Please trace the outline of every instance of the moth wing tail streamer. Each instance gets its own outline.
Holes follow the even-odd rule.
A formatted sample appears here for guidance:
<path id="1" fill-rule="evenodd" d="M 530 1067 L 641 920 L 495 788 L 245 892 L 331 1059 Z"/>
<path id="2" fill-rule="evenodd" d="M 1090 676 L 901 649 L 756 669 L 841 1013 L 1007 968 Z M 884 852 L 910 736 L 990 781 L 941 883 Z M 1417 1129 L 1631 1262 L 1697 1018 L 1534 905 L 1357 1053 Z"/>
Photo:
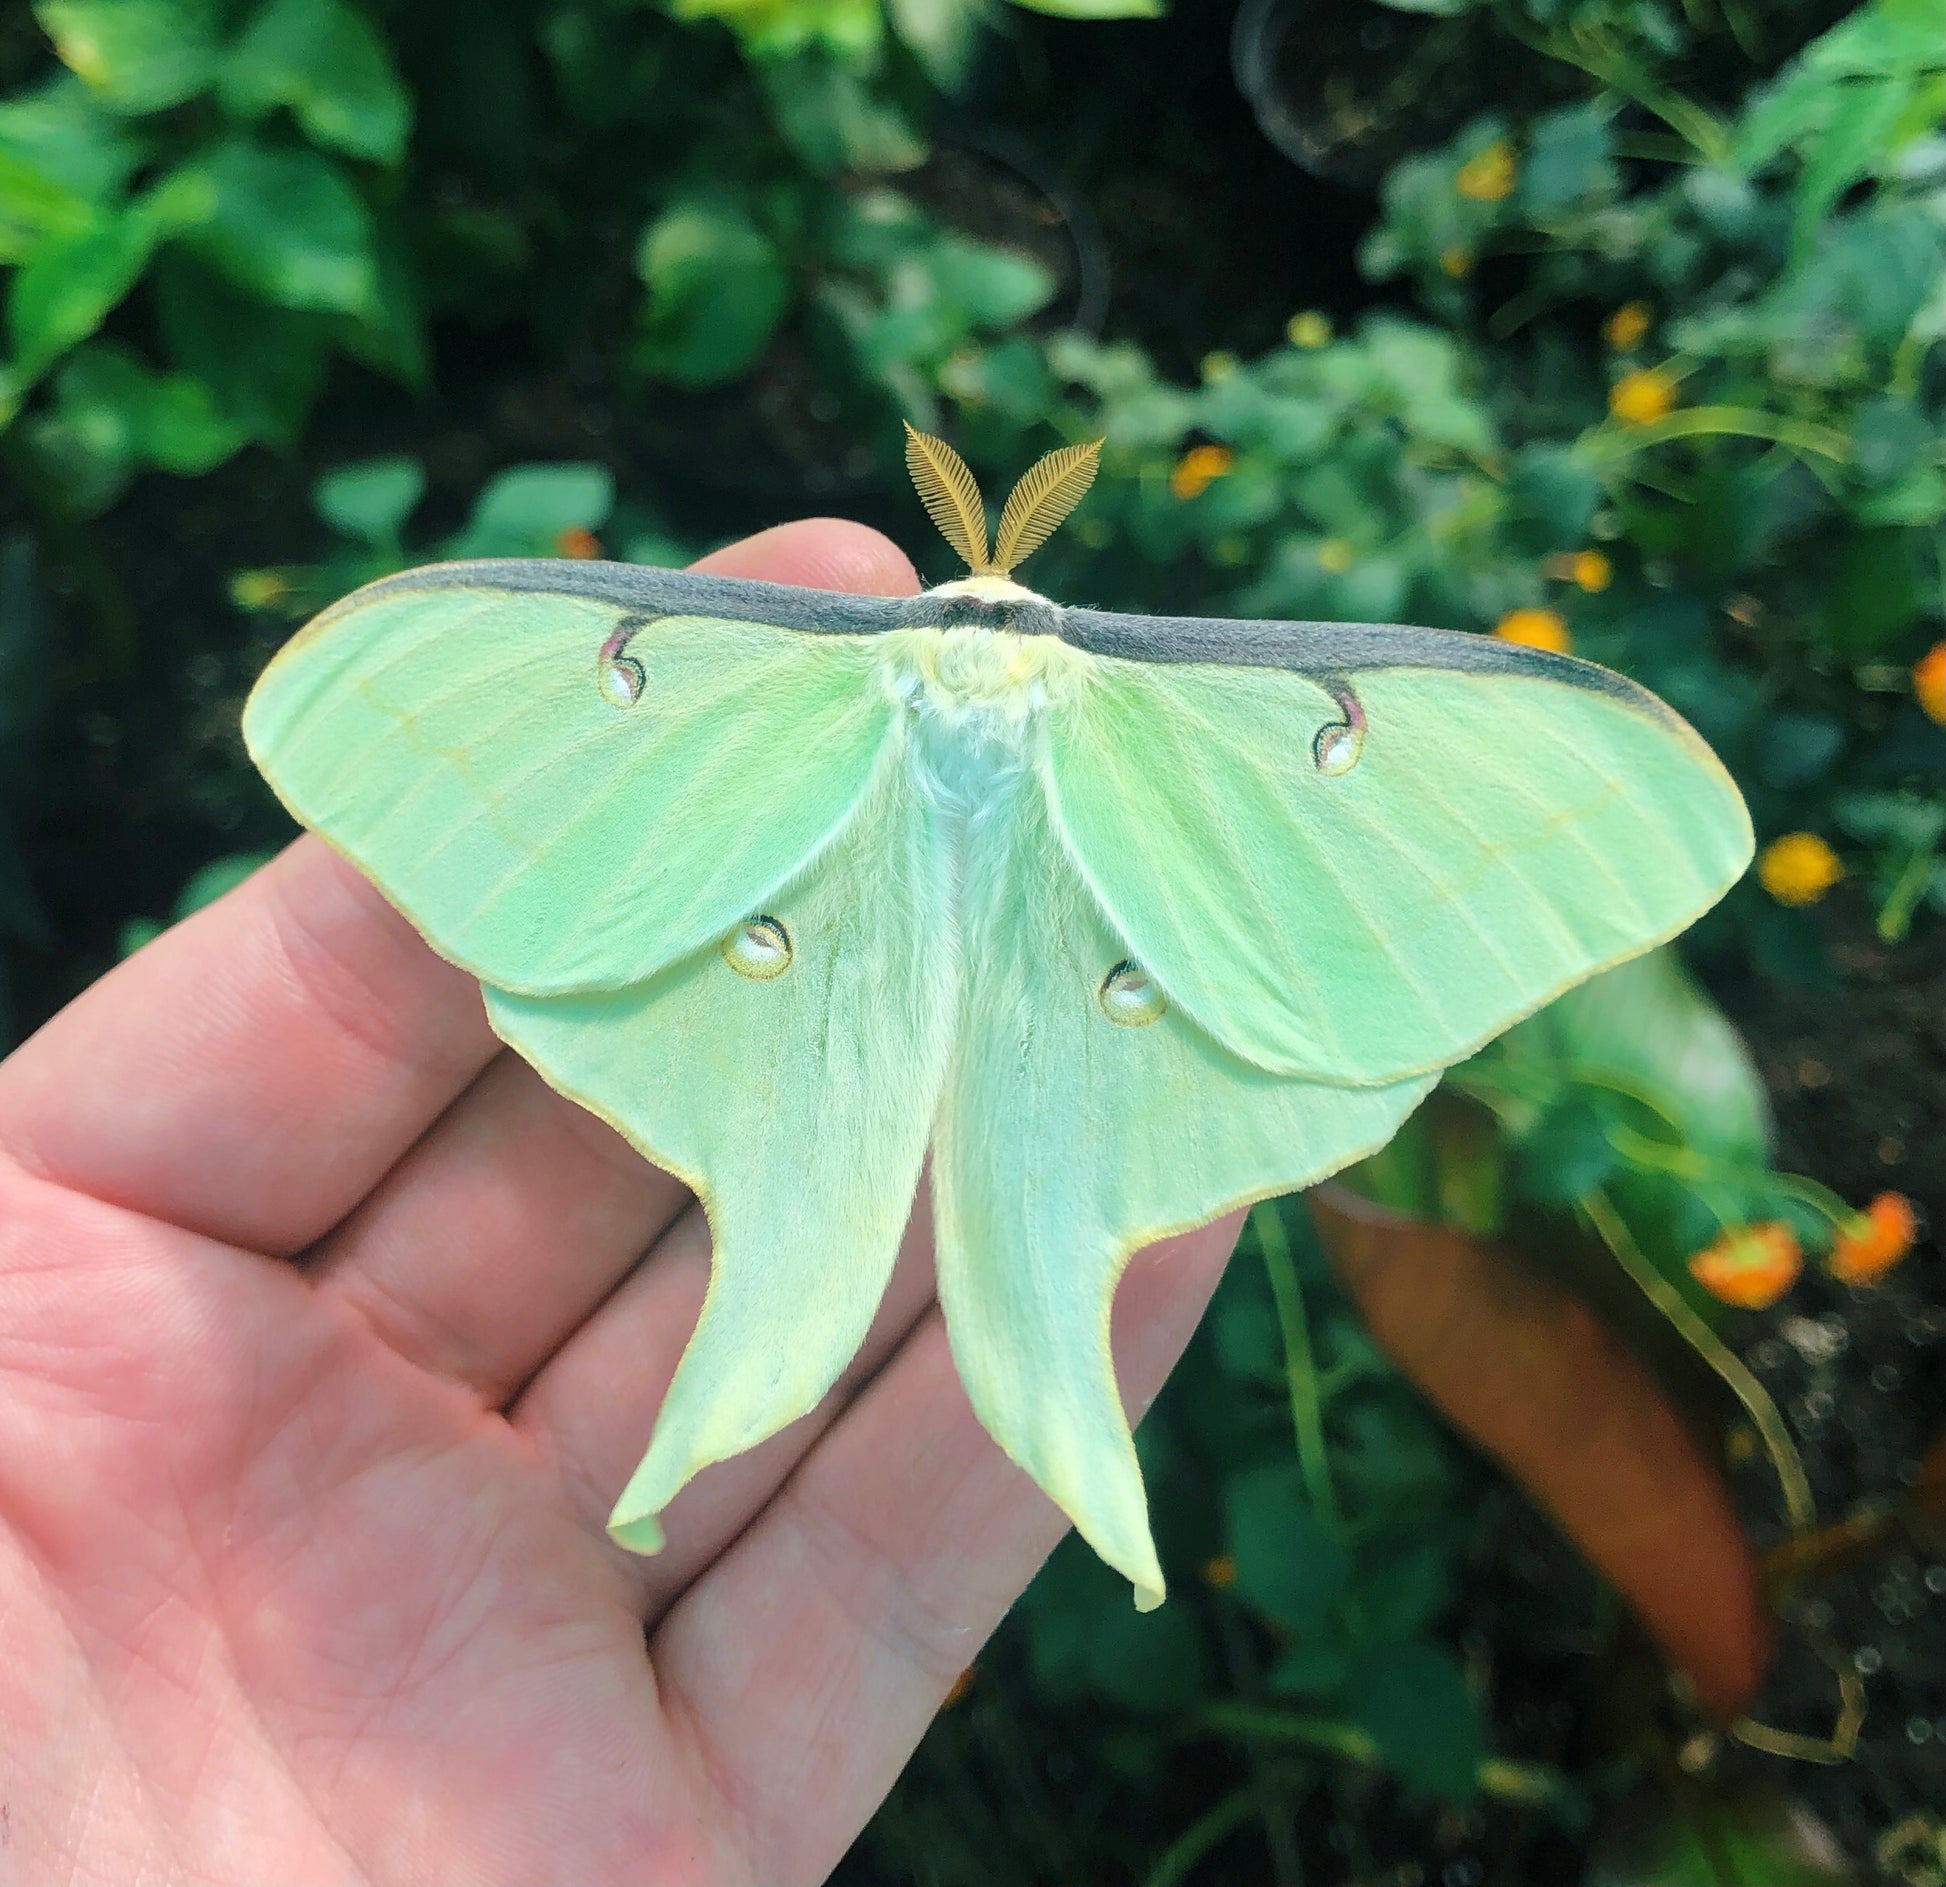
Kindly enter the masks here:
<path id="1" fill-rule="evenodd" d="M 632 989 L 546 998 L 487 992 L 494 1029 L 562 1092 L 607 1120 L 646 1156 L 689 1182 L 705 1205 L 713 1247 L 709 1293 L 662 1404 L 645 1455 L 614 1507 L 609 1530 L 622 1545 L 652 1553 L 662 1544 L 661 1511 L 696 1471 L 753 1446 L 816 1406 L 860 1346 L 884 1290 L 911 1207 L 945 1062 L 959 976 L 947 879 L 928 813 L 903 767 L 890 769 L 840 837 L 742 933 L 683 958 Z"/>
<path id="2" fill-rule="evenodd" d="M 1142 1479 L 1109 1350 L 1110 1312 L 1119 1278 L 1135 1249 L 1251 1201 L 1307 1185 L 1385 1142 L 1432 1085 L 1426 1077 L 1375 1088 L 1345 1088 L 1274 1075 L 1229 1051 L 1158 991 L 1111 979 L 1129 944 L 1105 919 L 1049 828 L 1043 796 L 1028 777 L 1008 803 L 987 808 L 982 840 L 968 857 L 961 893 L 965 964 L 960 1016 L 934 1137 L 932 1168 L 939 1292 L 957 1365 L 978 1417 L 1008 1455 L 1063 1509 L 1098 1553 L 1131 1581 L 1143 1609 L 1160 1602 L 1165 1585 L 1148 1526 Z"/>
<path id="3" fill-rule="evenodd" d="M 1077 710 L 1051 722 L 1046 776 L 1057 829 L 1084 879 L 1144 965 L 1227 1048 L 1267 1070 L 1353 1085 L 1381 1085 L 1447 1066 L 1583 978 L 1674 936 L 1718 899 L 1749 862 L 1751 827 L 1736 788 L 1705 744 L 1647 691 L 1590 665 L 1458 634 L 1348 627 L 1339 664 L 1322 625 L 1199 624 L 1195 660 L 1181 660 L 1159 639 L 1151 656 L 1099 656 Z M 1264 649 L 1287 626 L 1312 638 L 1309 670 L 1272 665 Z"/>
<path id="4" fill-rule="evenodd" d="M 865 791 L 888 744 L 893 714 L 869 630 L 883 622 L 860 603 L 861 634 L 819 633 L 708 614 L 644 614 L 625 593 L 637 574 L 613 565 L 612 595 L 578 566 L 548 592 L 544 564 L 496 581 L 492 567 L 443 567 L 384 580 L 329 610 L 273 659 L 247 702 L 243 728 L 251 755 L 291 811 L 353 860 L 445 955 L 494 987 L 537 994 L 628 986 L 725 931 L 832 838 Z M 720 609 L 726 581 L 652 572 L 670 612 L 692 593 Z M 844 599 L 823 598 L 818 619 L 841 616 Z"/>

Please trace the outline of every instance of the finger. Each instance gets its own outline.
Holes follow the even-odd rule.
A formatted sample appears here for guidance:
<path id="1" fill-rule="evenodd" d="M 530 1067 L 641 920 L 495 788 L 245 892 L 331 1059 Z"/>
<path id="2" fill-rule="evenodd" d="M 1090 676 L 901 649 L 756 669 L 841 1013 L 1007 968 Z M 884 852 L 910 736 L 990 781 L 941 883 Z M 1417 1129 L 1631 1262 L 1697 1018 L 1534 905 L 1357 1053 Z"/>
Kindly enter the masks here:
<path id="1" fill-rule="evenodd" d="M 0 1151 L 28 1170 L 68 1187 L 232 1244 L 286 1254 L 305 1246 L 336 1222 L 497 1050 L 475 982 L 431 954 L 408 923 L 351 867 L 307 835 L 218 902 L 165 932 L 60 1013 L 0 1067 Z"/>
<path id="2" fill-rule="evenodd" d="M 466 1383 L 492 1408 L 504 1404 L 609 1294 L 692 1199 L 686 1187 L 635 1152 L 610 1126 L 549 1088 L 525 1061 L 504 1053 L 382 1179 L 374 1192 L 325 1240 L 316 1257 L 319 1288 L 348 1302 L 394 1348 L 421 1367 Z"/>
<path id="3" fill-rule="evenodd" d="M 700 559 L 692 568 L 702 573 L 753 578 L 862 595 L 904 596 L 916 593 L 921 586 L 915 570 L 905 553 L 880 532 L 848 520 L 823 518 L 794 521 L 762 531 Z"/>
<path id="4" fill-rule="evenodd" d="M 707 1225 L 698 1207 L 673 1224 L 650 1258 L 544 1370 L 511 1414 L 553 1469 L 571 1506 L 591 1532 L 601 1530 L 617 1494 L 642 1456 L 677 1363 L 696 1321 L 708 1283 L 710 1250 Z M 677 1495 L 662 1517 L 668 1545 L 652 1558 L 613 1549 L 645 1617 L 657 1614 L 750 1522 L 860 1387 L 884 1362 L 933 1301 L 932 1219 L 929 1192 L 922 1181 L 884 1297 L 859 1351 L 817 1408 L 756 1448 L 707 1469 Z"/>
<path id="5" fill-rule="evenodd" d="M 942 1321 L 932 1313 L 810 1453 L 777 1499 L 671 1610 L 650 1643 L 672 1731 L 689 1739 L 696 1770 L 720 1792 L 723 1821 L 744 1831 L 751 1879 L 823 1879 L 883 1797 L 949 1689 L 1064 1530 L 1065 1520 L 979 1429 L 954 1372 Z M 1117 1369 L 1132 1413 L 1146 1408 L 1199 1318 L 1241 1222 L 1238 1214 L 1140 1254 L 1126 1273 L 1114 1312 Z"/>

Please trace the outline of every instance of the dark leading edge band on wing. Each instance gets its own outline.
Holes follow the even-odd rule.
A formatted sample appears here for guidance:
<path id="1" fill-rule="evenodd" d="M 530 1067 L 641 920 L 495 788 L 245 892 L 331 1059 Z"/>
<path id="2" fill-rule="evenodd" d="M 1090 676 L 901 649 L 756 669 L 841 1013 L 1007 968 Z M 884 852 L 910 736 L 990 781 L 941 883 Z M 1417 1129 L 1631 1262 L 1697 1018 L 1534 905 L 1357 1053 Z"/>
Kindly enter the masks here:
<path id="1" fill-rule="evenodd" d="M 1612 697 L 1672 727 L 1687 727 L 1658 697 L 1626 678 L 1588 662 L 1474 634 L 1401 625 L 1156 616 L 1100 611 L 1042 601 L 988 603 L 972 596 L 883 598 L 597 560 L 485 559 L 431 565 L 379 579 L 324 611 L 316 625 L 394 592 L 458 589 L 558 595 L 613 606 L 629 614 L 707 616 L 823 635 L 862 635 L 916 627 L 983 627 L 999 632 L 1054 635 L 1089 653 L 1137 662 L 1274 668 L 1324 679 L 1377 668 L 1417 668 L 1485 675 L 1516 673 Z"/>

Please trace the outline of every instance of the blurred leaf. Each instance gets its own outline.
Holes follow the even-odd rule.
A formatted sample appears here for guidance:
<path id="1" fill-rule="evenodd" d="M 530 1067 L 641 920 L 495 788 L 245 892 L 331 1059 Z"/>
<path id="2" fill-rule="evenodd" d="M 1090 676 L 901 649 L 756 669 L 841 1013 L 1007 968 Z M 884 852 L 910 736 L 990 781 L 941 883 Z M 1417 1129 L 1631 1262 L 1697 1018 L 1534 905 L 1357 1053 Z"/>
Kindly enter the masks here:
<path id="1" fill-rule="evenodd" d="M 449 558 L 558 555 L 557 540 L 570 529 L 595 530 L 606 521 L 613 502 L 612 478 L 603 466 L 567 463 L 516 467 L 498 475 L 482 490 L 466 527 L 444 549 Z"/>
<path id="2" fill-rule="evenodd" d="M 840 58 L 813 49 L 787 60 L 765 60 L 755 71 L 785 142 L 814 170 L 827 173 L 849 170 L 877 173 L 907 170 L 926 160 L 927 146 L 899 107 Z"/>
<path id="3" fill-rule="evenodd" d="M 8 322 L 16 353 L 14 369 L 24 379 L 34 378 L 70 347 L 92 334 L 138 280 L 150 256 L 158 231 L 152 218 L 135 211 L 100 213 L 89 227 L 70 235 L 49 236 L 34 248 L 9 283 Z"/>
<path id="4" fill-rule="evenodd" d="M 228 111 L 247 118 L 260 118 L 280 106 L 288 107 L 312 139 L 350 154 L 393 165 L 402 157 L 411 117 L 411 103 L 382 40 L 363 14 L 341 0 L 269 0 L 223 63 L 218 94 Z"/>
<path id="5" fill-rule="evenodd" d="M 1437 1408 L 1511 1472 L 1629 1601 L 1677 1669 L 1687 1672 L 1706 1708 L 1726 1721 L 1740 1710 L 1762 1674 L 1768 1643 L 1753 1559 L 1720 1480 L 1650 1376 L 1585 1307 L 1519 1257 L 1444 1227 L 1402 1219 L 1329 1186 L 1307 1196 L 1332 1264 L 1379 1344 Z"/>
<path id="6" fill-rule="evenodd" d="M 956 88 L 963 80 L 986 13 L 982 0 L 887 0 L 887 12 L 896 35 L 923 67 L 933 83 L 948 91 Z"/>
<path id="7" fill-rule="evenodd" d="M 1235 1592 L 1281 1625 L 1303 1635 L 1325 1632 L 1332 1608 L 1352 1570 L 1347 1554 L 1308 1506 L 1297 1467 L 1279 1464 L 1238 1475 L 1225 1488 L 1226 1541 L 1236 1569 Z"/>
<path id="8" fill-rule="evenodd" d="M 310 151 L 278 149 L 237 137 L 187 164 L 176 176 L 199 181 L 210 193 L 210 217 L 187 237 L 197 250 L 240 287 L 281 306 L 369 317 L 377 311 L 377 276 L 371 219 L 362 199 L 335 163 Z"/>
<path id="9" fill-rule="evenodd" d="M 386 457 L 338 468 L 319 480 L 312 493 L 318 513 L 339 532 L 371 545 L 396 545 L 402 525 L 423 496 L 426 475 L 418 461 L 404 457 Z M 518 510 L 524 501 L 517 500 L 513 508 Z"/>
<path id="10" fill-rule="evenodd" d="M 790 282 L 780 250 L 747 216 L 730 205 L 699 201 L 668 209 L 645 230 L 637 253 L 636 270 L 651 292 L 636 360 L 646 371 L 691 386 L 713 385 L 744 372 L 763 354 L 790 301 Z"/>
<path id="11" fill-rule="evenodd" d="M 132 473 L 147 463 L 180 473 L 204 473 L 245 444 L 245 435 L 217 411 L 206 386 L 187 375 L 158 375 L 117 344 L 95 341 L 73 352 L 55 374 L 55 409 L 37 420 L 31 432 L 35 448 L 56 476 L 68 502 L 79 511 L 94 511 L 114 499 Z"/>
<path id="12" fill-rule="evenodd" d="M 1477 1791 L 1477 1770 L 1485 1746 L 1478 1708 L 1457 1665 L 1443 1650 L 1422 1641 L 1381 1648 L 1358 1663 L 1348 1684 L 1354 1720 L 1372 1736 L 1386 1762 L 1407 1782 L 1460 1805 L 1472 1800 Z"/>
<path id="13" fill-rule="evenodd" d="M 325 379 L 328 317 L 306 311 L 264 307 L 195 257 L 173 247 L 159 255 L 152 277 L 161 332 L 172 360 L 207 385 L 223 413 L 254 438 L 281 445 L 295 444 Z"/>
<path id="14" fill-rule="evenodd" d="M 1759 1786 L 1728 1795 L 1688 1788 L 1680 1802 L 1643 1790 L 1613 1815 L 1596 1840 L 1586 1887 L 1730 1887 L 1742 1883 L 1764 1887 L 1844 1887 L 1857 1878 L 1832 1834 L 1804 1804 Z"/>
<path id="15" fill-rule="evenodd" d="M 216 66 L 215 22 L 209 0 L 36 0 L 34 13 L 65 64 L 112 110 L 134 114 L 156 111 L 193 97 L 209 84 Z"/>
<path id="16" fill-rule="evenodd" d="M 41 180 L 89 201 L 99 203 L 114 197 L 143 160 L 145 145 L 122 120 L 104 111 L 81 81 L 65 72 L 35 90 L 0 101 L 0 151 L 18 159 Z"/>
<path id="17" fill-rule="evenodd" d="M 1165 0 L 1011 0 L 1014 4 L 1026 10 L 1057 17 L 1081 20 L 1102 20 L 1128 18 L 1159 18 L 1166 12 Z"/>
<path id="18" fill-rule="evenodd" d="M 1895 528 L 1855 532 L 1844 540 L 1833 559 L 1822 619 L 1823 637 L 1831 648 L 1852 658 L 1867 655 L 1885 646 L 1914 620 L 1923 603 L 1920 574 L 1914 543 L 1904 531 Z"/>
<path id="19" fill-rule="evenodd" d="M 1555 215 L 1582 199 L 1611 191 L 1616 181 L 1613 163 L 1614 145 L 1610 110 L 1604 102 L 1574 105 L 1545 115 L 1533 125 L 1520 160 L 1517 199 L 1524 213 L 1541 218 Z"/>

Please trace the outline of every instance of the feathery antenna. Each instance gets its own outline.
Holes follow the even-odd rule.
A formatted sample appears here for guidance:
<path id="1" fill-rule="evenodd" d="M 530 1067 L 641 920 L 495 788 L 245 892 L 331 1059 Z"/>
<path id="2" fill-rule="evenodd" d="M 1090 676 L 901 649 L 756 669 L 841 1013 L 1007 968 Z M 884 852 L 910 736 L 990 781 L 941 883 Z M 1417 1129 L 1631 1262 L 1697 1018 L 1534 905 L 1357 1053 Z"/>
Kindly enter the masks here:
<path id="1" fill-rule="evenodd" d="M 906 464 L 916 489 L 932 521 L 974 574 L 1005 576 L 1041 546 L 1083 499 L 1096 476 L 1103 441 L 1098 440 L 1059 449 L 1039 459 L 1017 483 L 1005 503 L 992 555 L 988 552 L 986 511 L 974 477 L 959 455 L 945 442 L 906 424 Z"/>
<path id="2" fill-rule="evenodd" d="M 955 551 L 975 574 L 992 570 L 987 544 L 987 521 L 984 505 L 973 475 L 958 454 L 943 441 L 906 423 L 906 462 L 910 476 L 931 519 Z"/>
<path id="3" fill-rule="evenodd" d="M 1006 574 L 1041 546 L 1078 505 L 1091 486 L 1098 470 L 1102 441 L 1097 440 L 1056 450 L 1038 460 L 1016 484 L 1006 501 L 998 529 L 993 562 L 997 570 Z"/>

